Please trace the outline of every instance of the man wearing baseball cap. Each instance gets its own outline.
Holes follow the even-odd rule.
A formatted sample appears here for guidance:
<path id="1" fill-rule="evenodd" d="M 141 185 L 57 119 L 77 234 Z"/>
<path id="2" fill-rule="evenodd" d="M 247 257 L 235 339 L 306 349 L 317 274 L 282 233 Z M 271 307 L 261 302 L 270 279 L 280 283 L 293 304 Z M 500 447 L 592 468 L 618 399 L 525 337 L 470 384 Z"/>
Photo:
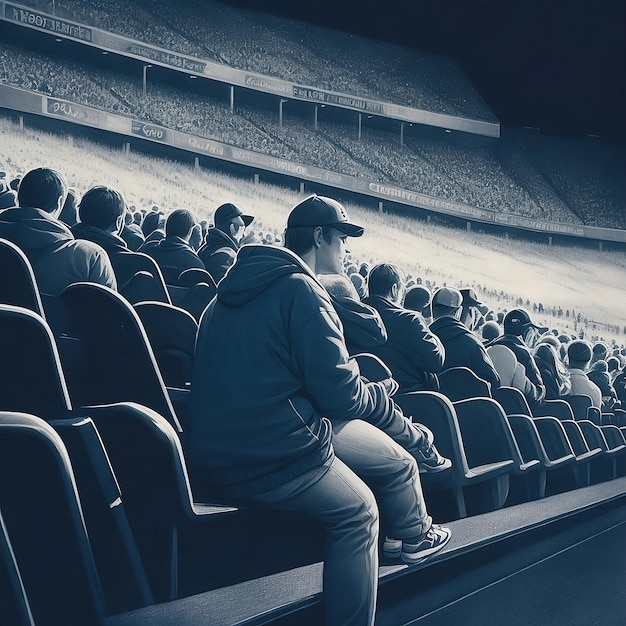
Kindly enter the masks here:
<path id="1" fill-rule="evenodd" d="M 537 336 L 538 327 L 534 324 L 526 310 L 519 308 L 510 311 L 505 315 L 503 325 L 504 334 L 486 345 L 504 345 L 512 350 L 518 362 L 524 366 L 529 385 L 525 385 L 527 399 L 532 408 L 534 403 L 540 402 L 545 397 L 545 387 L 538 367 L 530 350 Z"/>
<path id="2" fill-rule="evenodd" d="M 198 250 L 198 256 L 217 284 L 232 264 L 244 238 L 246 228 L 253 222 L 254 216 L 244 214 L 240 207 L 232 203 L 226 203 L 219 206 L 214 213 L 214 227 L 208 230 L 205 244 Z"/>
<path id="3" fill-rule="evenodd" d="M 500 383 L 500 378 L 490 358 L 480 340 L 459 320 L 463 305 L 463 294 L 455 288 L 441 287 L 433 293 L 432 305 L 433 322 L 429 325 L 430 330 L 440 339 L 445 349 L 445 358 L 443 370 L 455 367 L 466 367 L 473 371 L 478 377 L 491 383 L 492 387 L 498 387 Z"/>
<path id="4" fill-rule="evenodd" d="M 236 261 L 219 284 L 217 295 L 204 314 L 199 328 L 194 369 L 192 406 L 188 430 L 189 458 L 195 466 L 195 480 L 204 475 L 213 490 L 217 487 L 224 497 L 312 515 L 326 530 L 324 573 L 324 607 L 328 626 L 373 625 L 378 582 L 378 503 L 384 509 L 393 538 L 385 540 L 384 551 L 411 564 L 437 552 L 449 541 L 451 531 L 431 523 L 423 498 L 416 460 L 407 449 L 435 466 L 443 460 L 428 437 L 398 410 L 383 383 L 362 381 L 357 363 L 348 356 L 341 325 L 328 294 L 315 275 L 341 272 L 349 236 L 361 236 L 363 228 L 350 222 L 343 207 L 332 199 L 313 195 L 295 206 L 288 218 L 285 248 L 248 244 L 239 250 Z M 376 481 L 378 502 L 364 481 Z"/>

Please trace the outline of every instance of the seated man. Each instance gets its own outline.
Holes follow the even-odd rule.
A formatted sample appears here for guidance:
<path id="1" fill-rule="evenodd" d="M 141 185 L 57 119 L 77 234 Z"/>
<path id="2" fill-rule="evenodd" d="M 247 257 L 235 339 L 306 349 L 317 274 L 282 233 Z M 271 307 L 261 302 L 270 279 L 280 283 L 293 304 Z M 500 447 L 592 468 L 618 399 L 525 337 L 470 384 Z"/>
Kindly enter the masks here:
<path id="1" fill-rule="evenodd" d="M 592 401 L 592 405 L 598 409 L 602 409 L 602 394 L 600 388 L 589 379 L 586 373 L 593 356 L 591 343 L 583 340 L 575 340 L 568 345 L 567 352 L 568 369 L 570 374 L 571 388 L 570 395 L 586 395 L 590 397 Z"/>
<path id="2" fill-rule="evenodd" d="M 388 337 L 386 343 L 372 350 L 391 370 L 401 392 L 420 390 L 436 390 L 438 386 L 435 374 L 441 371 L 445 357 L 445 350 L 439 338 L 429 331 L 421 315 L 402 306 L 404 291 L 404 278 L 399 268 L 390 264 L 379 264 L 371 269 L 368 278 L 369 297 L 363 301 L 378 311 L 386 328 Z"/>
<path id="3" fill-rule="evenodd" d="M 32 265 L 39 289 L 42 293 L 55 296 L 60 294 L 70 284 L 83 281 L 98 283 L 116 289 L 116 278 L 107 253 L 98 245 L 90 241 L 76 240 L 70 229 L 58 219 L 66 198 L 68 188 L 64 176 L 51 168 L 38 168 L 28 172 L 21 180 L 18 191 L 18 207 L 10 208 L 0 212 L 0 237 L 10 240 L 23 250 Z"/>
<path id="4" fill-rule="evenodd" d="M 500 378 L 491 360 L 481 342 L 459 319 L 462 309 L 463 296 L 460 291 L 446 287 L 441 287 L 432 296 L 432 313 L 434 321 L 430 324 L 429 328 L 441 341 L 445 350 L 445 358 L 443 370 L 455 367 L 466 367 L 473 371 L 478 377 L 488 382 L 494 387 L 498 387 L 500 383 Z"/>
<path id="5" fill-rule="evenodd" d="M 492 341 L 487 346 L 503 345 L 507 347 L 514 353 L 517 360 L 525 369 L 526 380 L 523 386 L 526 398 L 531 408 L 537 403 L 543 401 L 545 394 L 545 387 L 538 368 L 529 347 L 533 347 L 538 327 L 531 322 L 529 314 L 524 309 L 514 309 L 506 313 L 503 322 L 503 334 Z M 488 351 L 492 359 L 491 353 Z"/>
<path id="6" fill-rule="evenodd" d="M 177 285 L 179 276 L 183 271 L 194 268 L 205 269 L 204 265 L 193 248 L 188 243 L 196 223 L 194 215 L 188 209 L 177 209 L 168 215 L 165 226 L 165 238 L 157 242 L 144 245 L 141 250 L 153 258 L 159 265 L 166 283 L 172 285 Z"/>
<path id="7" fill-rule="evenodd" d="M 417 464 L 407 449 L 434 468 L 443 463 L 427 433 L 410 422 L 394 404 L 381 383 L 364 383 L 355 361 L 349 358 L 339 321 L 328 295 L 315 275 L 341 272 L 347 236 L 360 236 L 364 229 L 349 222 L 343 206 L 331 199 L 312 195 L 294 207 L 289 217 L 285 236 L 288 249 L 262 245 L 243 246 L 235 263 L 218 286 L 218 294 L 203 315 L 197 341 L 191 416 L 188 430 L 189 458 L 196 468 L 195 479 L 200 480 L 200 472 L 228 498 L 311 515 L 325 527 L 324 606 L 328 626 L 373 625 L 378 583 L 378 504 L 364 480 L 374 481 L 394 539 L 385 540 L 385 551 L 412 563 L 440 550 L 450 538 L 449 530 L 433 524 L 424 505 Z"/>
<path id="8" fill-rule="evenodd" d="M 376 310 L 362 302 L 354 286 L 349 278 L 343 274 L 321 274 L 317 277 L 328 293 L 343 326 L 344 336 L 348 351 L 351 355 L 364 352 L 370 352 L 375 348 L 385 343 L 387 336 L 386 330 L 380 316 Z"/>
<path id="9" fill-rule="evenodd" d="M 239 207 L 232 203 L 226 203 L 219 206 L 214 213 L 214 228 L 208 229 L 205 243 L 198 252 L 199 257 L 217 284 L 234 261 L 234 255 L 239 249 L 245 234 L 245 230 L 254 220 L 253 216 L 245 215 Z"/>

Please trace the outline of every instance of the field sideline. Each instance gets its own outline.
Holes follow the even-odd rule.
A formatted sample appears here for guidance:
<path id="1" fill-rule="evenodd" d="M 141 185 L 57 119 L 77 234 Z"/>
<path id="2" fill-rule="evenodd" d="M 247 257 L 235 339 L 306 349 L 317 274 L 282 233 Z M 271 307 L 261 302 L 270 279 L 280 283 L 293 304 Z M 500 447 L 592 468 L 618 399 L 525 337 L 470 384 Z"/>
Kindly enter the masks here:
<path id="1" fill-rule="evenodd" d="M 626 326 L 626 252 L 604 251 L 541 244 L 465 231 L 387 214 L 346 203 L 351 218 L 367 228 L 361 240 L 350 240 L 353 255 L 360 261 L 397 263 L 413 276 L 439 284 L 476 286 L 484 295 L 484 300 L 497 311 L 512 308 L 517 297 L 549 307 L 555 306 L 579 312 L 589 320 L 587 337 L 600 336 L 607 340 L 614 338 L 622 345 L 626 340 L 625 334 L 609 332 L 601 326 L 593 331 L 591 323 L 618 325 L 622 332 Z M 302 197 L 295 190 L 241 179 L 204 169 L 196 170 L 190 165 L 145 156 L 135 152 L 128 154 L 79 138 L 49 134 L 27 129 L 22 131 L 10 120 L 0 119 L 0 167 L 10 176 L 40 165 L 55 167 L 66 175 L 71 186 L 82 192 L 94 184 L 105 184 L 121 189 L 129 203 L 139 208 L 157 205 L 166 211 L 179 207 L 189 207 L 200 218 L 211 219 L 214 209 L 224 201 L 233 201 L 257 217 L 256 229 L 282 231 L 289 209 Z M 574 332 L 571 319 L 536 316 L 540 323 Z M 496 299 L 491 294 L 503 291 Z"/>

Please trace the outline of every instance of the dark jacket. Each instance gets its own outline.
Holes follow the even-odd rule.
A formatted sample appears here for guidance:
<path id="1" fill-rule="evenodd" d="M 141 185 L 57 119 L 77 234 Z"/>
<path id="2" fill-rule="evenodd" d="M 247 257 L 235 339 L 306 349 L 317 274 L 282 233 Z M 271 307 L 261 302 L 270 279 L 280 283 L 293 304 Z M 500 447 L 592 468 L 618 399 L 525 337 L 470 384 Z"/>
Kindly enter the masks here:
<path id="1" fill-rule="evenodd" d="M 149 255 L 156 261 L 160 268 L 166 283 L 175 286 L 178 282 L 178 278 L 183 271 L 193 268 L 205 269 L 204 265 L 193 248 L 185 241 L 181 237 L 171 236 L 154 243 L 144 244 L 141 251 Z"/>
<path id="2" fill-rule="evenodd" d="M 32 266 L 40 291 L 45 294 L 58 295 L 71 283 L 85 281 L 98 283 L 116 289 L 117 285 L 114 272 L 106 252 L 98 245 L 90 241 L 76 240 L 70 229 L 45 211 L 35 208 L 17 207 L 0 211 L 0 236 L 16 244 L 26 255 Z"/>
<path id="3" fill-rule="evenodd" d="M 222 279 L 228 269 L 232 264 L 233 256 L 240 248 L 239 244 L 223 231 L 215 227 L 208 230 L 205 243 L 198 251 L 198 255 L 213 278 L 216 284 Z"/>
<path id="4" fill-rule="evenodd" d="M 526 371 L 526 376 L 530 384 L 527 388 L 529 393 L 526 395 L 528 402 L 538 402 L 544 399 L 545 395 L 545 387 L 539 370 L 532 354 L 529 349 L 523 342 L 519 336 L 508 334 L 504 334 L 486 345 L 504 345 L 512 350 L 516 357 L 519 363 L 523 365 Z"/>
<path id="5" fill-rule="evenodd" d="M 617 397 L 623 406 L 626 407 L 626 369 L 623 369 L 615 378 L 613 381 L 613 387 L 616 393 Z"/>
<path id="6" fill-rule="evenodd" d="M 492 387 L 500 387 L 500 377 L 480 340 L 461 322 L 449 316 L 443 316 L 432 322 L 428 328 L 440 339 L 445 349 L 445 358 L 443 370 L 455 367 L 466 367 L 473 371 L 478 377 L 491 383 Z"/>
<path id="7" fill-rule="evenodd" d="M 391 370 L 401 392 L 406 391 L 437 388 L 436 378 L 432 375 L 441 371 L 445 357 L 445 350 L 439 338 L 430 332 L 420 315 L 414 311 L 403 308 L 380 296 L 370 296 L 363 301 L 378 311 L 387 331 L 387 342 L 372 350 Z"/>
<path id="8" fill-rule="evenodd" d="M 121 233 L 120 236 L 126 243 L 128 247 L 131 251 L 136 251 L 143 245 L 145 238 L 141 229 L 137 224 L 132 223 L 130 224 L 125 224 Z"/>
<path id="9" fill-rule="evenodd" d="M 128 252 L 128 247 L 124 240 L 116 234 L 109 233 L 99 228 L 79 222 L 70 228 L 75 238 L 93 242 L 99 245 L 106 251 L 110 258 L 117 253 L 124 252 Z"/>
<path id="10" fill-rule="evenodd" d="M 338 315 L 343 327 L 345 341 L 349 354 L 353 355 L 358 353 L 369 352 L 385 343 L 387 339 L 387 333 L 379 313 L 375 309 L 356 299 L 345 296 L 336 296 L 329 294 L 333 306 Z"/>
<path id="11" fill-rule="evenodd" d="M 187 442 L 191 462 L 202 468 L 214 484 L 224 486 L 241 497 L 267 491 L 314 470 L 324 471 L 333 456 L 330 421 L 363 419 L 381 428 L 407 449 L 418 444 L 420 435 L 396 407 L 381 383 L 363 383 L 356 362 L 350 359 L 344 343 L 341 324 L 326 291 L 304 263 L 287 249 L 268 246 L 242 246 L 236 262 L 218 286 L 218 294 L 203 316 L 198 336 L 194 369 L 192 403 Z"/>
<path id="12" fill-rule="evenodd" d="M 562 387 L 557 380 L 555 373 L 550 363 L 546 361 L 539 356 L 535 355 L 534 358 L 536 364 L 540 372 L 545 389 L 544 400 L 552 400 L 559 399 L 566 395 L 570 387 Z"/>
<path id="13" fill-rule="evenodd" d="M 599 387 L 603 397 L 616 398 L 616 394 L 612 384 L 608 372 L 597 370 L 592 370 L 587 373 L 587 377 L 595 384 Z"/>

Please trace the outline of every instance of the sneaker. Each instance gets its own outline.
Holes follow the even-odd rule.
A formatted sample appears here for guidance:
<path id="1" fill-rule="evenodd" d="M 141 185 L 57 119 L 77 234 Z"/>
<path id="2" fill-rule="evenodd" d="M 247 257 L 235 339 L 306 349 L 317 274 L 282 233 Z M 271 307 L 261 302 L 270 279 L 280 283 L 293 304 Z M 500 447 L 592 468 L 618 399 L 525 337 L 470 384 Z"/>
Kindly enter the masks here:
<path id="1" fill-rule="evenodd" d="M 447 528 L 434 523 L 426 534 L 416 543 L 410 543 L 400 540 L 386 537 L 383 546 L 383 553 L 386 558 L 396 558 L 401 557 L 402 561 L 408 564 L 414 564 L 419 563 L 429 556 L 437 552 L 447 544 L 451 537 L 451 531 Z"/>
<path id="2" fill-rule="evenodd" d="M 413 454 L 417 461 L 420 474 L 435 473 L 449 469 L 452 465 L 452 461 L 440 455 L 434 444 L 434 435 L 428 428 L 420 424 L 415 426 L 423 433 L 422 442 L 417 450 Z"/>

